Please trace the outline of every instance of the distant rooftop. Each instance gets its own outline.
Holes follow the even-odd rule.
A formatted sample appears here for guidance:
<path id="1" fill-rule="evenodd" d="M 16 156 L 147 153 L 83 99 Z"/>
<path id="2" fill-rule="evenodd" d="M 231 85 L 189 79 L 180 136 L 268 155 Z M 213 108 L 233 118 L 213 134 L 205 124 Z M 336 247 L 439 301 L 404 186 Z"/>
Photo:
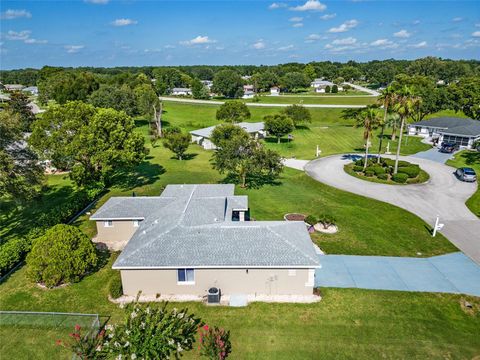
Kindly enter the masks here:
<path id="1" fill-rule="evenodd" d="M 248 209 L 248 196 L 234 196 L 234 186 L 230 184 L 217 184 L 213 185 L 168 185 L 160 197 L 123 197 L 111 198 L 92 216 L 90 220 L 119 219 L 144 219 L 114 264 L 113 269 L 171 268 L 188 267 L 277 267 L 305 268 L 319 266 L 319 262 L 309 235 L 303 222 L 273 221 L 232 221 L 232 211 Z"/>
<path id="2" fill-rule="evenodd" d="M 262 122 L 251 123 L 247 122 L 242 122 L 240 123 L 234 124 L 242 128 L 247 132 L 251 134 L 259 132 L 264 130 L 264 123 Z M 199 136 L 206 138 L 210 138 L 213 131 L 217 125 L 209 127 L 191 131 L 190 132 L 192 135 Z"/>

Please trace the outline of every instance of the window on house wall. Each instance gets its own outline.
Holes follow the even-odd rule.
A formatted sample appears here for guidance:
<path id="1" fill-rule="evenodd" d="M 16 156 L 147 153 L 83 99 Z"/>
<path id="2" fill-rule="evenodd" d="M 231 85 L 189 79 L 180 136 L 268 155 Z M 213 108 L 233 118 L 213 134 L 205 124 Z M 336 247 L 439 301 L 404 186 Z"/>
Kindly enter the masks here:
<path id="1" fill-rule="evenodd" d="M 194 284 L 195 282 L 194 269 L 178 269 L 177 272 L 177 283 L 180 284 Z"/>
<path id="2" fill-rule="evenodd" d="M 111 220 L 106 221 L 104 223 L 104 227 L 113 227 L 113 221 Z"/>
<path id="3" fill-rule="evenodd" d="M 139 221 L 137 220 L 133 220 L 133 225 L 134 227 L 138 227 L 139 225 Z"/>

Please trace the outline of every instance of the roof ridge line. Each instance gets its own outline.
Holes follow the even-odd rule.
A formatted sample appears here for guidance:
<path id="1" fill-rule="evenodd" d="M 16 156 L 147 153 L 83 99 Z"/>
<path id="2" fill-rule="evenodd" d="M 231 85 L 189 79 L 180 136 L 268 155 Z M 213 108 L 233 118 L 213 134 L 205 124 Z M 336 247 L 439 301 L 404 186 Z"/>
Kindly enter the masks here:
<path id="1" fill-rule="evenodd" d="M 314 261 L 318 261 L 318 259 L 316 259 L 305 253 L 303 251 L 293 244 L 287 239 L 273 230 L 270 226 L 267 226 L 267 229 L 275 235 L 281 239 L 291 247 L 295 250 L 302 254 L 304 256 Z"/>

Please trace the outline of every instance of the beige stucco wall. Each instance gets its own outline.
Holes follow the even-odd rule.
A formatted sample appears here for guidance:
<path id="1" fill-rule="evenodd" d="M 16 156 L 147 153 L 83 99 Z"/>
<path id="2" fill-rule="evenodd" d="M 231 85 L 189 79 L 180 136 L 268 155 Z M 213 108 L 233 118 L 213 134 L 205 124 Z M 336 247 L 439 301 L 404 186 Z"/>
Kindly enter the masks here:
<path id="1" fill-rule="evenodd" d="M 96 242 L 103 242 L 107 244 L 126 244 L 138 228 L 139 227 L 134 227 L 134 222 L 131 220 L 113 220 L 113 227 L 104 227 L 104 221 L 96 221 L 97 233 Z"/>
<path id="2" fill-rule="evenodd" d="M 292 271 L 285 269 L 248 269 L 248 274 L 246 269 L 195 269 L 195 283 L 191 285 L 177 284 L 177 269 L 153 270 L 121 270 L 121 274 L 124 294 L 134 296 L 141 290 L 143 295 L 206 295 L 209 288 L 214 287 L 220 288 L 223 295 L 239 294 L 272 295 L 313 295 L 313 279 L 314 269 L 296 269 Z"/>

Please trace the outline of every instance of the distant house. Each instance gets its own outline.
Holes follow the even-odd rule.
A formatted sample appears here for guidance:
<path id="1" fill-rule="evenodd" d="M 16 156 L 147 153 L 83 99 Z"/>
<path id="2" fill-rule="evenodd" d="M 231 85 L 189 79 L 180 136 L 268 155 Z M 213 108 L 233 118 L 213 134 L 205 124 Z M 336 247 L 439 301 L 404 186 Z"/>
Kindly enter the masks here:
<path id="1" fill-rule="evenodd" d="M 252 98 L 255 96 L 254 86 L 252 85 L 244 85 L 243 87 L 244 93 L 245 94 L 241 97 L 245 99 Z"/>
<path id="2" fill-rule="evenodd" d="M 249 75 L 248 75 L 241 76 L 242 79 L 246 81 L 250 80 L 250 79 L 253 77 Z"/>
<path id="3" fill-rule="evenodd" d="M 173 88 L 171 92 L 171 95 L 178 96 L 182 96 L 192 95 L 192 92 L 190 88 Z"/>
<path id="4" fill-rule="evenodd" d="M 27 87 L 21 90 L 24 92 L 28 92 L 32 95 L 33 95 L 37 96 L 38 94 L 38 87 L 36 86 L 29 86 L 31 87 Z"/>
<path id="5" fill-rule="evenodd" d="M 213 85 L 213 81 L 209 80 L 201 80 L 201 83 L 205 86 L 210 90 L 211 89 Z"/>
<path id="6" fill-rule="evenodd" d="M 317 93 L 325 93 L 325 90 L 328 85 L 331 89 L 335 84 L 334 83 L 326 80 L 320 79 L 315 79 L 315 80 L 311 82 L 311 87 L 313 87 Z M 339 85 L 337 85 L 338 89 L 338 91 L 343 91 L 343 87 Z"/>
<path id="7" fill-rule="evenodd" d="M 4 86 L 6 90 L 11 91 L 20 91 L 26 87 L 20 84 L 5 84 Z"/>
<path id="8" fill-rule="evenodd" d="M 440 145 L 442 142 L 455 143 L 464 148 L 471 149 L 475 141 L 480 139 L 480 121 L 466 118 L 442 117 L 438 117 L 410 124 L 408 127 L 408 131 L 409 135 L 417 135 L 432 140 L 437 138 Z"/>
<path id="9" fill-rule="evenodd" d="M 280 88 L 278 87 L 273 87 L 271 88 L 270 89 L 270 94 L 274 96 L 280 95 Z"/>
<path id="10" fill-rule="evenodd" d="M 234 185 L 230 184 L 201 185 L 168 185 L 160 196 L 144 197 L 112 197 L 91 216 L 91 220 L 96 221 L 98 233 L 96 242 L 118 242 L 124 244 L 123 250 L 111 268 L 120 271 L 123 293 L 133 299 L 139 292 L 146 299 L 202 301 L 210 290 L 220 296 L 221 303 L 228 303 L 232 298 L 250 301 L 314 302 L 321 298 L 313 294 L 315 269 L 320 267 L 319 259 L 304 223 L 293 221 L 248 221 L 248 196 L 234 196 Z"/>
<path id="11" fill-rule="evenodd" d="M 212 131 L 214 130 L 216 126 L 212 126 L 206 128 L 190 131 L 190 133 L 192 136 L 192 141 L 200 145 L 207 150 L 212 150 L 216 148 L 210 139 Z M 254 138 L 260 138 L 265 137 L 266 133 L 264 129 L 264 123 L 262 122 L 252 123 L 246 122 L 243 122 L 236 124 L 236 125 L 242 128 L 247 132 Z"/>

